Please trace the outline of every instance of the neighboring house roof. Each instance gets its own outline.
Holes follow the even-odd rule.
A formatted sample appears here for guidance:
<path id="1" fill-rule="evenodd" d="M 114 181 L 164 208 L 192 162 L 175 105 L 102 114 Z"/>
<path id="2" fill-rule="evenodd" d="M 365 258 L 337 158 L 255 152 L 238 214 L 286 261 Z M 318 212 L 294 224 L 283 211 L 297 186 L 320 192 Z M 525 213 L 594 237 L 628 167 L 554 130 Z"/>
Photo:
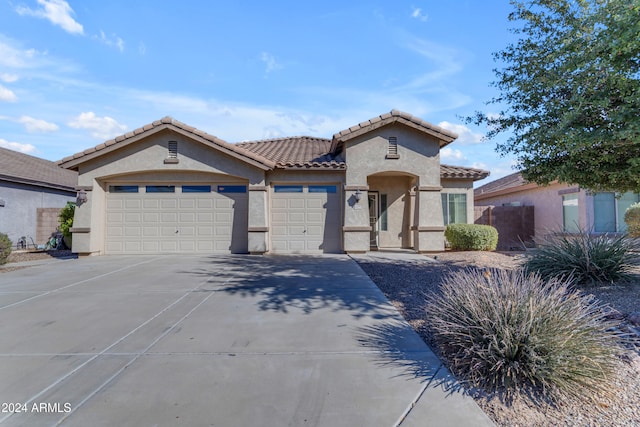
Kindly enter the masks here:
<path id="1" fill-rule="evenodd" d="M 395 123 L 400 123 L 416 129 L 431 135 L 439 140 L 440 148 L 441 148 L 455 140 L 458 135 L 441 127 L 437 126 L 404 112 L 393 109 L 390 113 L 386 113 L 363 122 L 337 133 L 333 135 L 331 151 L 335 151 L 339 144 L 353 138 L 369 132 L 380 127 Z"/>
<path id="2" fill-rule="evenodd" d="M 275 166 L 274 162 L 260 155 L 244 149 L 234 144 L 229 143 L 198 129 L 194 128 L 172 118 L 168 116 L 98 145 L 94 147 L 68 157 L 64 158 L 57 163 L 64 168 L 76 168 L 80 164 L 104 154 L 120 148 L 155 133 L 168 129 L 185 135 L 191 138 L 213 147 L 233 157 L 236 157 L 265 170 L 271 169 Z"/>
<path id="3" fill-rule="evenodd" d="M 327 139 L 302 136 L 298 137 L 282 138 L 238 143 L 237 146 L 263 156 L 275 162 L 277 167 L 284 168 L 315 168 L 346 169 L 345 162 L 335 160 L 330 152 L 331 141 Z"/>
<path id="4" fill-rule="evenodd" d="M 535 183 L 525 180 L 520 171 L 496 180 L 474 189 L 474 200 L 481 200 L 504 195 L 538 188 L 542 186 Z M 557 181 L 550 183 L 553 184 L 557 183 Z"/>
<path id="5" fill-rule="evenodd" d="M 77 184 L 77 172 L 61 168 L 56 163 L 29 155 L 0 147 L 0 180 L 33 185 L 61 190 L 74 191 Z"/>

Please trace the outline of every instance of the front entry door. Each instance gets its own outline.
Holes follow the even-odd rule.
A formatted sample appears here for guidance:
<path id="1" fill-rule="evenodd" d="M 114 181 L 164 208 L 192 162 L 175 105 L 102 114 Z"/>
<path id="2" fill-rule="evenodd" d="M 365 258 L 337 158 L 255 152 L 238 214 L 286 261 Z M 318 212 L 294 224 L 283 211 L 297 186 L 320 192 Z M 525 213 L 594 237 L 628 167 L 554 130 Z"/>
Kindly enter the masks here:
<path id="1" fill-rule="evenodd" d="M 370 235 L 370 248 L 378 248 L 378 220 L 379 216 L 378 193 L 376 192 L 369 192 L 368 197 L 369 213 L 371 230 Z"/>

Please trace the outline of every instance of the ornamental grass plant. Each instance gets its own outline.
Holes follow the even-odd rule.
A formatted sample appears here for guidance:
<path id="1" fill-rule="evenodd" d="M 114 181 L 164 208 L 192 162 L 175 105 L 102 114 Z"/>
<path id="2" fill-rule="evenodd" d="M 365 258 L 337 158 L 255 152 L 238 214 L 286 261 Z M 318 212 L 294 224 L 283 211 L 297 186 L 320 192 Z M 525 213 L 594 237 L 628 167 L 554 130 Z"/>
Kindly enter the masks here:
<path id="1" fill-rule="evenodd" d="M 623 235 L 615 235 L 603 234 L 595 235 L 583 230 L 575 234 L 551 233 L 537 243 L 537 248 L 530 252 L 524 265 L 526 271 L 538 273 L 543 279 L 560 278 L 571 279 L 580 284 L 588 284 L 628 280 L 633 270 L 640 262 L 640 241 Z"/>
<path id="2" fill-rule="evenodd" d="M 570 289 L 570 281 L 565 279 L 543 280 L 538 274 L 527 274 L 521 270 L 510 271 L 494 269 L 483 271 L 467 269 L 449 273 L 443 280 L 440 293 L 429 297 L 426 307 L 427 315 L 436 345 L 456 376 L 472 385 L 490 392 L 498 392 L 508 400 L 516 395 L 541 396 L 554 402 L 563 397 L 587 397 L 596 391 L 606 391 L 608 381 L 615 373 L 622 347 L 620 334 L 616 332 L 611 321 L 606 319 L 603 308 L 579 291 Z"/>

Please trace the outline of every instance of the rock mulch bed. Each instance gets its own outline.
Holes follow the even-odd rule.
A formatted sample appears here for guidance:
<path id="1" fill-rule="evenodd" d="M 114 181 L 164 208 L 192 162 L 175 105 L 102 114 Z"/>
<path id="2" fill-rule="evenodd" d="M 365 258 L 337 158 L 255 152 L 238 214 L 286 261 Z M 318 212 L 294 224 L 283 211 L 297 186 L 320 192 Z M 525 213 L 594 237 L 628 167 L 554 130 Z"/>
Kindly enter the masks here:
<path id="1" fill-rule="evenodd" d="M 640 269 L 637 281 L 630 283 L 585 288 L 584 292 L 590 294 L 611 308 L 610 317 L 619 321 L 619 329 L 632 335 L 629 345 L 631 349 L 625 360 L 621 360 L 619 375 L 609 385 L 610 393 L 592 397 L 591 401 L 567 401 L 556 405 L 535 403 L 528 399 L 521 397 L 508 404 L 496 396 L 476 391 L 471 393 L 479 405 L 499 426 L 631 426 L 640 425 L 640 307 Z M 363 269 L 424 340 L 437 352 L 425 321 L 424 308 L 425 296 L 438 291 L 442 276 L 449 271 L 462 268 L 517 268 L 523 260 L 523 254 L 506 254 L 494 252 L 448 252 L 435 255 L 437 262 L 410 261 L 406 262 L 356 259 Z"/>

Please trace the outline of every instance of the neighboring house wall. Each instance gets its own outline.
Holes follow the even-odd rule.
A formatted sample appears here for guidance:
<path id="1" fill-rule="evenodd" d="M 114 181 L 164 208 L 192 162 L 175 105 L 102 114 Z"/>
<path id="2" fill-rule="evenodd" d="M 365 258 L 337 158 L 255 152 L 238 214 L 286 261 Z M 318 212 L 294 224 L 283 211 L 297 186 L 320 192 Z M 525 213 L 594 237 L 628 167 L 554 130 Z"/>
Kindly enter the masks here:
<path id="1" fill-rule="evenodd" d="M 535 227 L 535 236 L 540 237 L 550 232 L 564 230 L 563 211 L 563 195 L 566 199 L 577 195 L 577 220 L 578 226 L 584 229 L 588 226 L 587 209 L 587 197 L 585 192 L 580 190 L 575 186 L 555 183 L 548 186 L 539 186 L 528 184 L 518 189 L 512 189 L 505 194 L 487 195 L 475 195 L 475 206 L 504 206 L 511 205 L 534 206 Z M 567 225 L 571 225 L 575 220 L 569 219 Z"/>
<path id="2" fill-rule="evenodd" d="M 46 243 L 38 233 L 38 208 L 62 208 L 69 202 L 75 201 L 76 192 L 65 191 L 12 182 L 0 181 L 0 199 L 4 201 L 4 206 L 0 206 L 0 232 L 7 233 L 14 246 L 22 236 L 27 237 L 27 242 L 31 244 L 31 238 L 38 244 Z"/>

